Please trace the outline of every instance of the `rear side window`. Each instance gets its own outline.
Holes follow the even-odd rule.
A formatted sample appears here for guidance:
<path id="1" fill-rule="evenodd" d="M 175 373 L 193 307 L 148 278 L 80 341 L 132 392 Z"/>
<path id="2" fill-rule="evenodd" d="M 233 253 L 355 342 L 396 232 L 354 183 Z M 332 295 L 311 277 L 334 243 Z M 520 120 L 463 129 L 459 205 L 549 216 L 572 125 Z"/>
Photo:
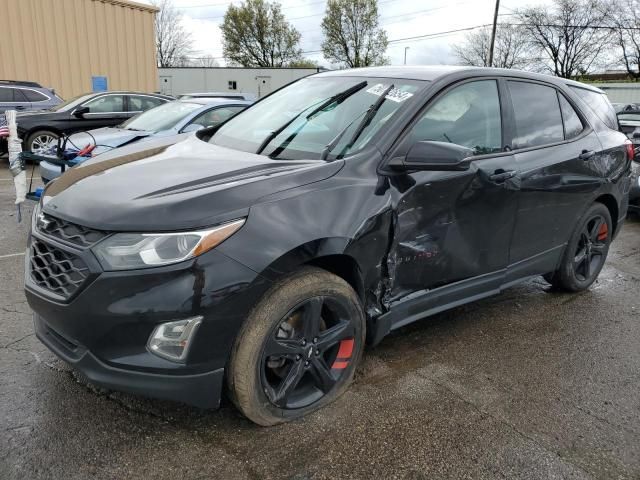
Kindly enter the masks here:
<path id="1" fill-rule="evenodd" d="M 32 90 L 24 89 L 19 90 L 21 91 L 29 102 L 39 102 L 49 100 L 46 96 L 39 92 Z"/>
<path id="2" fill-rule="evenodd" d="M 578 115 L 572 106 L 562 94 L 558 93 L 564 124 L 565 135 L 565 139 L 568 140 L 576 137 L 583 131 L 584 127 Z"/>
<path id="3" fill-rule="evenodd" d="M 616 130 L 618 129 L 618 123 L 614 107 L 610 103 L 605 94 L 594 91 L 572 86 L 571 89 L 589 106 L 602 122 L 610 128 Z"/>
<path id="4" fill-rule="evenodd" d="M 545 145 L 565 140 L 560 107 L 555 89 L 547 86 L 525 82 L 515 81 L 508 81 L 515 117 L 515 134 L 512 147 L 518 149 Z"/>
<path id="5" fill-rule="evenodd" d="M 167 103 L 163 100 L 155 97 L 141 96 L 129 96 L 129 111 L 145 111 L 165 103 Z"/>

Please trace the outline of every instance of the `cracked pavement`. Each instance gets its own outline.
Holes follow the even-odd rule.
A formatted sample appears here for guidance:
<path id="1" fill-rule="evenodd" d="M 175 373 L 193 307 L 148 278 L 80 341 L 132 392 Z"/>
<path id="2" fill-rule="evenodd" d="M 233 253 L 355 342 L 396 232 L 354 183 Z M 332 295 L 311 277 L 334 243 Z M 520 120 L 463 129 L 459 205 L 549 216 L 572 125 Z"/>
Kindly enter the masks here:
<path id="1" fill-rule="evenodd" d="M 24 251 L 31 205 L 23 210 L 23 224 L 16 224 L 11 177 L 3 163 L 0 169 L 0 479 L 147 479 L 313 479 L 378 478 L 414 480 L 439 478 L 640 479 L 640 221 L 631 218 L 614 244 L 599 281 L 588 291 L 577 295 L 553 292 L 541 278 L 510 289 L 500 295 L 431 317 L 396 331 L 375 348 L 367 350 L 353 387 L 335 403 L 302 421 L 270 428 L 258 428 L 241 417 L 227 402 L 219 411 L 208 412 L 92 387 L 40 344 L 33 334 L 31 314 L 22 292 L 24 256 L 6 256 Z"/>

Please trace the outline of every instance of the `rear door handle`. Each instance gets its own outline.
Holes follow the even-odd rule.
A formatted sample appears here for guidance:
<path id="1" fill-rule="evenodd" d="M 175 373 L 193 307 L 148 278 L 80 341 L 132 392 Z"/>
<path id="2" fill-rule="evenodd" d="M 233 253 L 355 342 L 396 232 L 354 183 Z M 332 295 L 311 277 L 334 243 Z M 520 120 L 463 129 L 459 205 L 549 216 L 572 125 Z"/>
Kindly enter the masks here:
<path id="1" fill-rule="evenodd" d="M 577 157 L 580 159 L 584 161 L 586 161 L 593 157 L 595 155 L 595 151 L 593 151 L 583 150 L 579 156 Z"/>
<path id="2" fill-rule="evenodd" d="M 508 171 L 500 170 L 495 170 L 497 171 L 493 174 L 489 176 L 489 179 L 494 182 L 499 183 L 503 182 L 517 175 L 517 171 L 513 170 L 506 170 Z"/>

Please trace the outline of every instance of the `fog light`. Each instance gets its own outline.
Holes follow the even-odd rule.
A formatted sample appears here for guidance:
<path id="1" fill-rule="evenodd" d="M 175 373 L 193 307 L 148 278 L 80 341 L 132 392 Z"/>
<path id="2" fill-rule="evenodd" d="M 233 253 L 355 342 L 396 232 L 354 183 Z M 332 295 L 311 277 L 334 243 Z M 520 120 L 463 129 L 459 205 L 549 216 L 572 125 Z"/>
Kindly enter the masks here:
<path id="1" fill-rule="evenodd" d="M 197 330 L 203 318 L 200 316 L 193 318 L 163 323 L 156 327 L 150 337 L 147 346 L 148 350 L 152 353 L 164 358 L 172 361 L 185 362 L 191 344 Z"/>

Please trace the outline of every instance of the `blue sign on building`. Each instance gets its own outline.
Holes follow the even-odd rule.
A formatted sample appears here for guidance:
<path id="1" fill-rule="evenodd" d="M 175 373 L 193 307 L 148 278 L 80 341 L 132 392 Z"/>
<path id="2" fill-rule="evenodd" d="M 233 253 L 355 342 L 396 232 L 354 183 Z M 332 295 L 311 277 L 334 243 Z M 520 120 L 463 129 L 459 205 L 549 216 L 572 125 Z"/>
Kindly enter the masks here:
<path id="1" fill-rule="evenodd" d="M 108 81 L 106 76 L 92 76 L 92 91 L 95 92 L 103 92 L 108 90 Z"/>

